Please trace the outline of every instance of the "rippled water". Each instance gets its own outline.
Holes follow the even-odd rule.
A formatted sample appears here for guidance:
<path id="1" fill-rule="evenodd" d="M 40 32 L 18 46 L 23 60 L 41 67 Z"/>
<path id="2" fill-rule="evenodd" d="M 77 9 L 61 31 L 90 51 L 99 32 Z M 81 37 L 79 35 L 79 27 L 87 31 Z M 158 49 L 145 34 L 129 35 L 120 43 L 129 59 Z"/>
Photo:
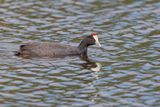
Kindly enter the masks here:
<path id="1" fill-rule="evenodd" d="M 7 106 L 29 107 L 33 106 L 48 107 L 54 106 L 61 107 L 78 107 L 82 106 L 107 107 L 156 107 L 160 106 L 160 4 L 159 0 L 80 0 L 82 1 L 74 0 L 0 0 L 0 106 Z M 90 62 L 84 61 L 76 57 L 69 57 L 62 59 L 23 59 L 13 55 L 13 51 L 17 50 L 20 44 L 30 40 L 56 42 L 73 45 L 77 45 L 81 39 L 81 37 L 89 34 L 94 31 L 98 32 L 102 46 L 102 48 L 95 46 L 90 47 L 89 52 Z M 96 68 L 100 66 L 100 70 Z"/>

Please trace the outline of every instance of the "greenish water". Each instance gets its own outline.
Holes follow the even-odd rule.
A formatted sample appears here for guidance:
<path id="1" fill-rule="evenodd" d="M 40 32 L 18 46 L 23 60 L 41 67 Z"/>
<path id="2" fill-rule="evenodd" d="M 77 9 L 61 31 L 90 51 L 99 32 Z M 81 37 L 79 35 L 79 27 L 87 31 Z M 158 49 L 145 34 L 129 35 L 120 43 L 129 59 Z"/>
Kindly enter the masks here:
<path id="1" fill-rule="evenodd" d="M 160 103 L 160 4 L 159 0 L 84 0 L 80 1 L 76 0 L 7 0 L 0 0 L 0 106 L 3 107 L 60 107 L 122 107 L 159 107 Z M 30 40 L 41 41 L 56 42 L 73 45 L 78 45 L 81 37 L 89 34 L 94 31 L 98 33 L 102 48 L 95 46 L 89 48 L 89 53 L 90 62 L 86 62 L 76 57 L 69 57 L 61 59 L 24 59 L 14 56 L 12 52 L 18 49 L 19 45 Z M 99 69 L 95 69 L 96 65 Z"/>

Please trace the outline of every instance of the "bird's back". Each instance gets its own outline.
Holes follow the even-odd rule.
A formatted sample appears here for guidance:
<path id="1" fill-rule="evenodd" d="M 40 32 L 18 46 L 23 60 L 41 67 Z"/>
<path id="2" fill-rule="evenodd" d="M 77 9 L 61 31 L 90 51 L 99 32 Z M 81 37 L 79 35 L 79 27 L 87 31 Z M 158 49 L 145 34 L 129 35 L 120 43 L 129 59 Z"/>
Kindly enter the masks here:
<path id="1" fill-rule="evenodd" d="M 76 47 L 71 46 L 67 45 L 65 45 L 54 43 L 34 42 L 28 42 L 30 43 L 26 43 L 20 46 L 20 50 L 17 53 L 18 56 L 31 57 L 54 57 L 67 56 L 78 55 L 80 54 L 80 50 Z"/>

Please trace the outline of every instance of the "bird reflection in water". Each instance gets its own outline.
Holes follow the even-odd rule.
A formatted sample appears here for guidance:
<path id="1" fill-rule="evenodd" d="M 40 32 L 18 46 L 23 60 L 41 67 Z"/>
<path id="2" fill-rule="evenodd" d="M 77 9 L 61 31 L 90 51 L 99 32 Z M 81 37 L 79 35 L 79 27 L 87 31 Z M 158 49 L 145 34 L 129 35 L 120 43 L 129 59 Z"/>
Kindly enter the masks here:
<path id="1" fill-rule="evenodd" d="M 88 84 L 88 87 L 91 89 L 96 89 L 95 84 L 97 81 L 98 79 L 99 81 L 100 77 L 101 71 L 100 73 L 102 65 L 98 62 L 95 62 L 89 59 L 87 58 L 89 57 L 82 57 L 84 58 L 80 58 L 86 62 L 81 65 L 86 69 L 88 69 L 95 72 L 88 72 L 92 74 L 90 75 L 93 76 L 95 78 L 94 81 L 90 81 Z M 91 96 L 91 100 L 94 104 L 95 103 L 97 98 L 99 97 L 99 93 L 96 92 L 92 94 L 94 95 Z"/>
<path id="2" fill-rule="evenodd" d="M 86 63 L 83 63 L 82 66 L 86 69 L 91 69 L 89 70 L 93 71 L 97 72 L 101 70 L 101 64 L 99 62 L 95 62 L 91 60 L 87 57 L 81 57 L 82 60 L 86 61 Z"/>

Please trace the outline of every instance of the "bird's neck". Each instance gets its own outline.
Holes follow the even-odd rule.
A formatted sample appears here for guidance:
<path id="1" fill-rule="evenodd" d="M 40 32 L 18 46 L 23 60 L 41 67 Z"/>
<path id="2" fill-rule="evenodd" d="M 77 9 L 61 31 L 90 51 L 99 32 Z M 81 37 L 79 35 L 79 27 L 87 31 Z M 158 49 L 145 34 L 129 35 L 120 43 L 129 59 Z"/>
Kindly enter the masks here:
<path id="1" fill-rule="evenodd" d="M 78 47 L 81 53 L 81 56 L 87 56 L 87 50 L 88 46 L 85 40 L 82 40 L 79 45 Z"/>

